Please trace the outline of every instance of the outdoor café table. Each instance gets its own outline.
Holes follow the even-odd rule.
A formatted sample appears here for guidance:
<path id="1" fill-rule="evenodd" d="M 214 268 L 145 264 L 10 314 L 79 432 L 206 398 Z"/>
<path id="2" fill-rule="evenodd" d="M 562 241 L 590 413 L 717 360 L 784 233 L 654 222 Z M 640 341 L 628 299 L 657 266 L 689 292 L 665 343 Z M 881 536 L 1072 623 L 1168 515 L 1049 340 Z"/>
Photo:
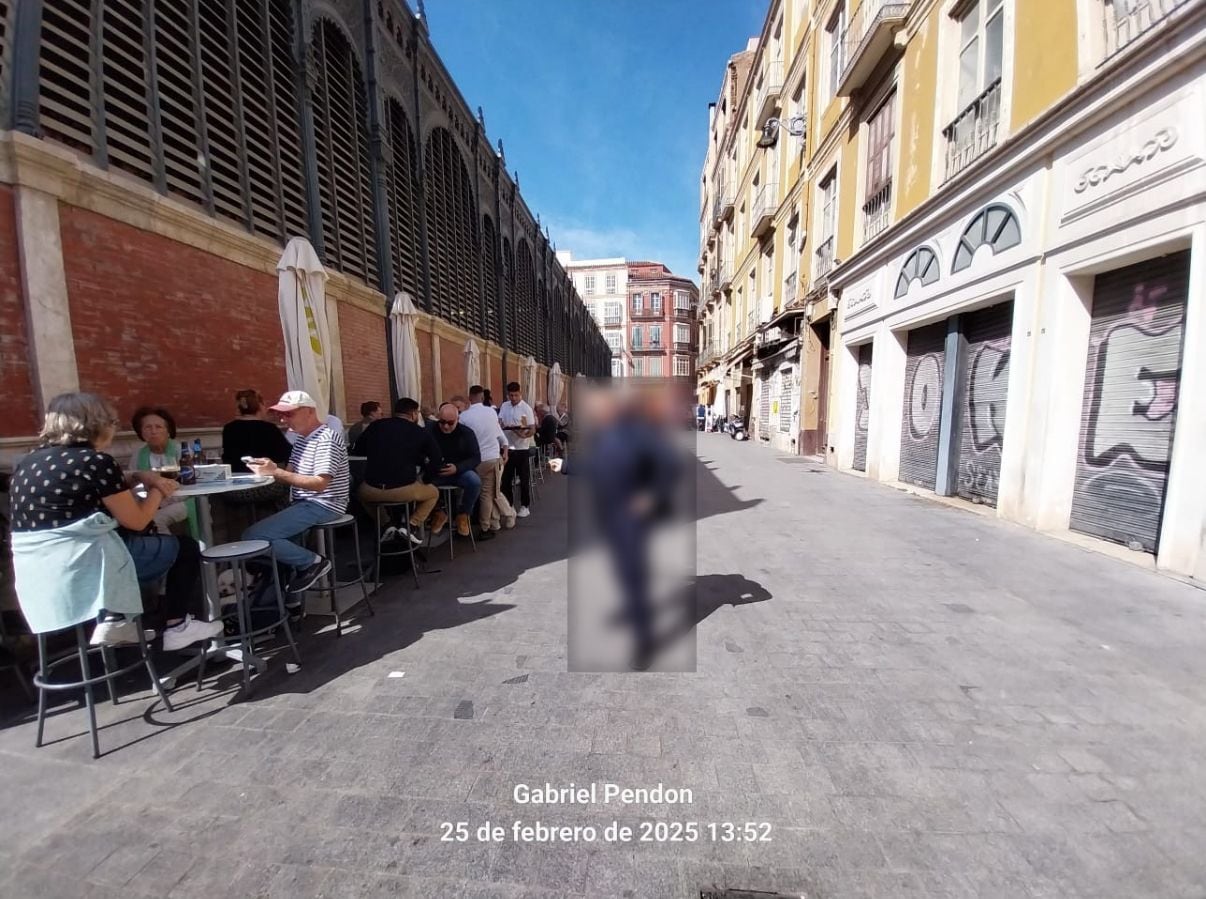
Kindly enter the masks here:
<path id="1" fill-rule="evenodd" d="M 179 486 L 174 496 L 184 498 L 196 498 L 197 520 L 200 539 L 204 547 L 208 548 L 214 545 L 210 496 L 246 490 L 266 485 L 272 482 L 271 476 L 237 475 L 228 479 L 214 480 Z M 220 600 L 215 569 L 209 565 L 202 565 L 202 574 L 207 613 L 210 620 L 219 620 L 221 616 Z M 242 650 L 237 647 L 227 647 L 220 638 L 212 643 L 202 651 L 207 658 L 221 657 L 242 663 Z M 199 665 L 202 654 L 198 654 L 161 678 L 161 683 L 166 690 L 174 687 L 177 678 Z M 252 664 L 259 670 L 265 666 L 264 660 L 252 657 Z"/>

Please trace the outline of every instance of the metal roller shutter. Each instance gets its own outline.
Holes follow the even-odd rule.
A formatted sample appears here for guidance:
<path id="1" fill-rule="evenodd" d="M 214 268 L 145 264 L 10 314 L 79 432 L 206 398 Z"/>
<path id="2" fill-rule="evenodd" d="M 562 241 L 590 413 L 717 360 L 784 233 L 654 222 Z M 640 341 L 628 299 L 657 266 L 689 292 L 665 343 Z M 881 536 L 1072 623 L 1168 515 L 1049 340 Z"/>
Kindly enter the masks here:
<path id="1" fill-rule="evenodd" d="M 861 471 L 866 471 L 870 399 L 872 372 L 873 344 L 868 343 L 859 347 L 858 356 L 858 378 L 855 417 L 855 436 L 853 469 Z"/>
<path id="2" fill-rule="evenodd" d="M 966 364 L 959 395 L 960 440 L 957 495 L 973 502 L 996 506 L 998 493 L 1008 388 L 1013 304 L 1008 302 L 963 316 L 962 329 L 966 347 Z"/>
<path id="3" fill-rule="evenodd" d="M 792 424 L 792 399 L 794 380 L 794 369 L 790 367 L 780 370 L 778 431 L 787 435 L 793 433 Z"/>
<path id="4" fill-rule="evenodd" d="M 769 429 L 772 386 L 769 373 L 764 373 L 758 378 L 759 390 L 759 400 L 757 424 L 758 428 L 758 437 L 763 440 L 769 440 Z"/>
<path id="5" fill-rule="evenodd" d="M 908 332 L 908 340 L 901 436 L 900 480 L 931 490 L 935 488 L 938 455 L 947 327 L 945 321 Z"/>
<path id="6" fill-rule="evenodd" d="M 1188 250 L 1097 276 L 1095 283 L 1084 398 L 1070 528 L 1151 552 L 1157 550 L 1177 411 L 1190 256 Z"/>

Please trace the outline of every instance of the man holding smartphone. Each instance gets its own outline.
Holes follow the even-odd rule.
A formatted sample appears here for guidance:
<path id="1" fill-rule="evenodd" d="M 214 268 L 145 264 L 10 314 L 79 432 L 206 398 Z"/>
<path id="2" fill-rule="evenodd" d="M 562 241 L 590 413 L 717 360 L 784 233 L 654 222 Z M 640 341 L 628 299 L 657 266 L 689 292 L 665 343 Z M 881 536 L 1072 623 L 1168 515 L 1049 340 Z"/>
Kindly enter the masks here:
<path id="1" fill-rule="evenodd" d="M 346 445 L 342 431 L 335 431 L 318 418 L 314 399 L 302 391 L 291 391 L 284 394 L 276 405 L 270 407 L 297 435 L 287 468 L 278 467 L 271 459 L 255 459 L 247 464 L 254 474 L 270 477 L 289 486 L 291 502 L 285 509 L 251 526 L 243 535 L 244 540 L 261 539 L 271 542 L 278 562 L 293 567 L 295 573 L 288 585 L 288 593 L 303 593 L 331 571 L 330 561 L 296 542 L 310 527 L 334 520 L 345 513 L 348 505 L 350 479 Z"/>

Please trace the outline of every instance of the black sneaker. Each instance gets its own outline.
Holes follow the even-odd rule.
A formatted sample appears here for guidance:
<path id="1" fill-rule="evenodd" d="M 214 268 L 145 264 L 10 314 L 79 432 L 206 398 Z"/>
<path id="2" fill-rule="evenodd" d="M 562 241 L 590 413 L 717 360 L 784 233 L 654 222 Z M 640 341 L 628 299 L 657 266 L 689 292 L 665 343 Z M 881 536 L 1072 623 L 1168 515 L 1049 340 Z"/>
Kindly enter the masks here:
<path id="1" fill-rule="evenodd" d="M 485 530 L 479 532 L 474 539 L 479 542 L 492 540 L 496 538 L 497 534 L 490 530 Z"/>
<path id="2" fill-rule="evenodd" d="M 328 559 L 320 557 L 318 561 L 307 567 L 298 571 L 291 580 L 287 588 L 287 593 L 301 593 L 311 588 L 319 580 L 330 573 L 332 566 Z"/>

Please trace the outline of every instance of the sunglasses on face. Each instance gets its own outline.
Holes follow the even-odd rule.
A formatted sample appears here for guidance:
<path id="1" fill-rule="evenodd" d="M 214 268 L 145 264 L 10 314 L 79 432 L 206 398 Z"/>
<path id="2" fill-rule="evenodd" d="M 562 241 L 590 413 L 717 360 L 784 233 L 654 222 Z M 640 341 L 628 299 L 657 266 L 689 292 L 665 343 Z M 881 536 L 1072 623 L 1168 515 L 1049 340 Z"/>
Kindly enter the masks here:
<path id="1" fill-rule="evenodd" d="M 458 423 L 455 421 L 443 420 L 439 420 L 439 425 L 442 427 L 453 427 Z"/>

